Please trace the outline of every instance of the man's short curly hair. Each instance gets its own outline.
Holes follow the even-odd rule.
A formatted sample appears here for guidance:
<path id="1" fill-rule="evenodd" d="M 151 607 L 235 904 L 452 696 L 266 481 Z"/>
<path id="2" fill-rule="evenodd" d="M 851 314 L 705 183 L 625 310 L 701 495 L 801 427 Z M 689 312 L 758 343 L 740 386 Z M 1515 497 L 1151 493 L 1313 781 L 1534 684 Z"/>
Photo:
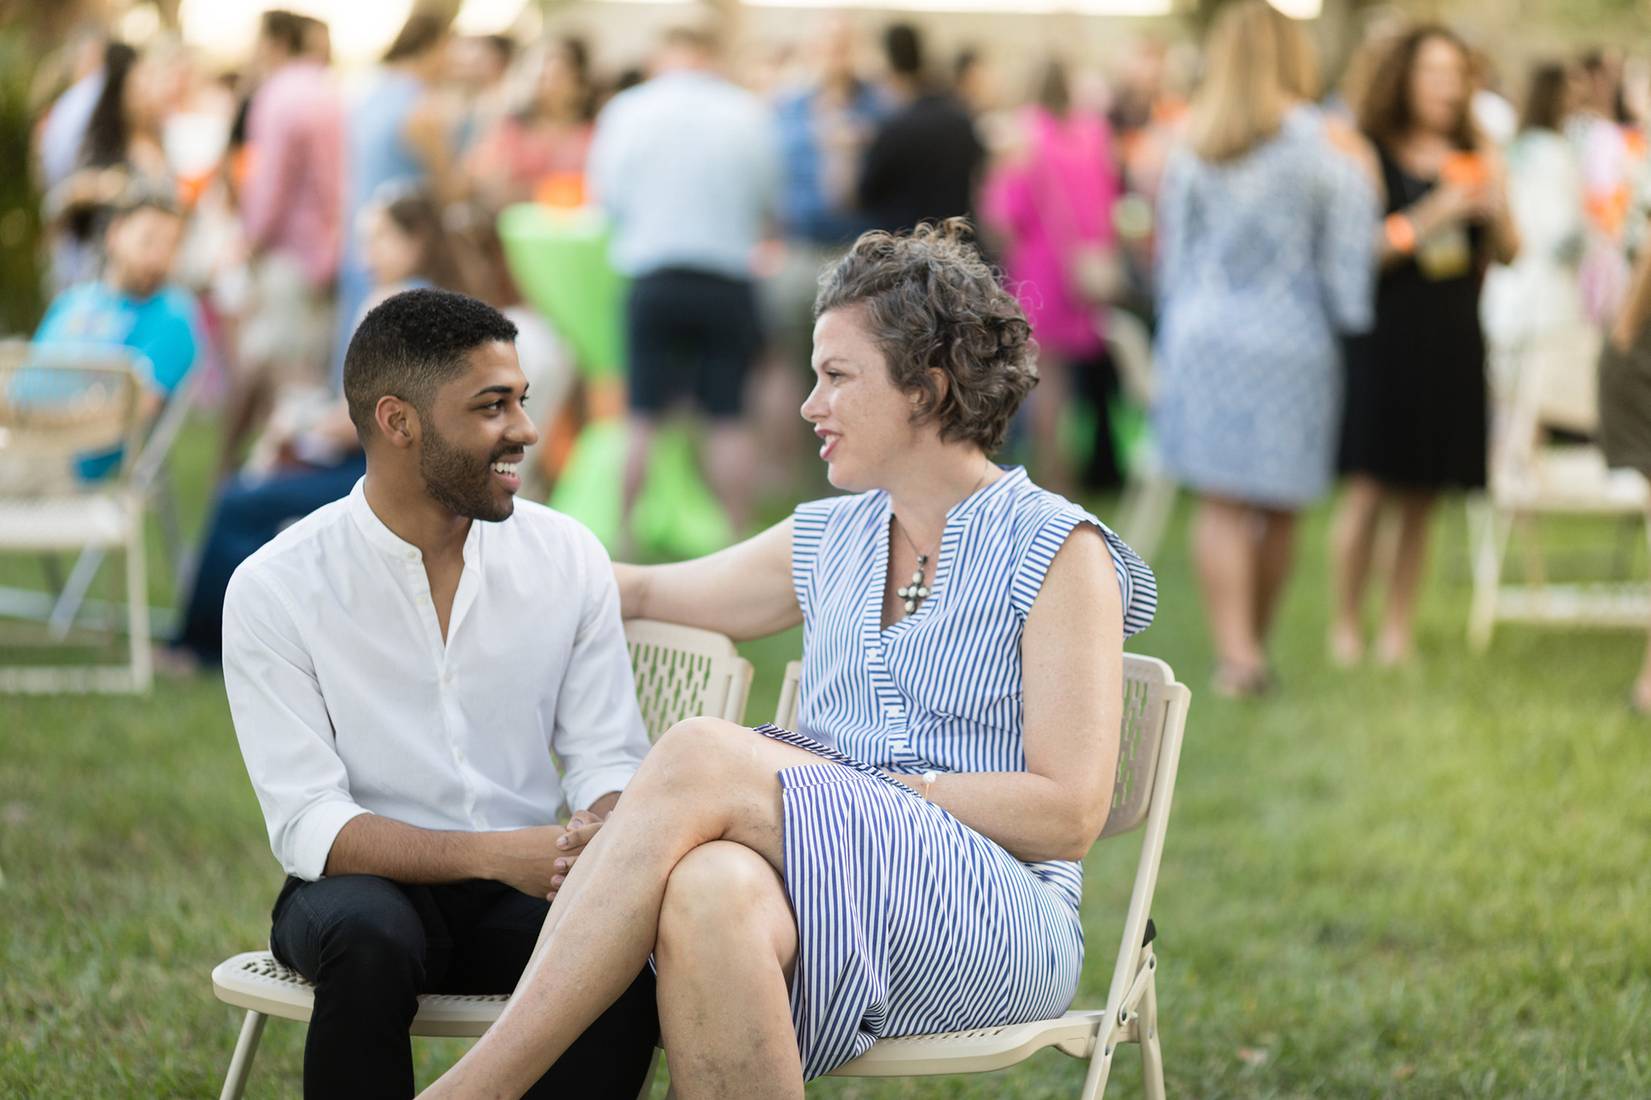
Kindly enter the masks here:
<path id="1" fill-rule="evenodd" d="M 513 342 L 518 334 L 515 324 L 490 305 L 462 294 L 431 288 L 418 288 L 394 294 L 368 312 L 359 324 L 347 348 L 343 375 L 343 386 L 350 416 L 364 445 L 375 432 L 375 409 L 381 396 L 394 395 L 410 403 L 423 416 L 428 416 L 436 390 L 444 383 L 463 374 L 468 364 L 468 353 L 489 342 Z"/>
<path id="2" fill-rule="evenodd" d="M 900 390 L 921 395 L 915 416 L 939 423 L 942 441 L 971 441 L 989 454 L 1001 447 L 1013 415 L 1037 381 L 1037 345 L 1017 300 L 1005 290 L 973 244 L 968 220 L 954 217 L 938 224 L 923 223 L 909 234 L 865 232 L 835 266 L 821 276 L 814 317 L 843 307 L 861 307 L 870 333 L 884 354 L 892 382 Z M 943 387 L 933 374 L 935 369 L 946 379 Z"/>

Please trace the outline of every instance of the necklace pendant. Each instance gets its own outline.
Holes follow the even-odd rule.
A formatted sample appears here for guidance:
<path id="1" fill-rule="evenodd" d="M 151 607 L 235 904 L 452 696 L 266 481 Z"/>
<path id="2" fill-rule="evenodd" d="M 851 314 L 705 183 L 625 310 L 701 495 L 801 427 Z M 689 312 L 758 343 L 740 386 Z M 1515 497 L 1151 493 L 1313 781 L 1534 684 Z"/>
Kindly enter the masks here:
<path id="1" fill-rule="evenodd" d="M 930 590 L 923 582 L 924 574 L 923 570 L 927 563 L 927 555 L 918 555 L 917 566 L 908 585 L 896 589 L 896 596 L 902 600 L 905 613 L 909 615 L 913 613 L 924 599 L 929 596 Z"/>

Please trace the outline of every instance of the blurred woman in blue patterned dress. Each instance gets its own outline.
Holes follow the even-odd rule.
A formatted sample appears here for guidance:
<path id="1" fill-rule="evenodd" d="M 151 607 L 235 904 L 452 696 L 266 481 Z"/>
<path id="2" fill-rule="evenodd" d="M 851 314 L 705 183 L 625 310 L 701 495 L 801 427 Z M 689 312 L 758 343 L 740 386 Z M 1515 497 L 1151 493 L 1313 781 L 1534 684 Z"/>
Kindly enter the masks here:
<path id="1" fill-rule="evenodd" d="M 1186 145 L 1172 156 L 1161 192 L 1159 394 L 1154 412 L 1156 430 L 1170 474 L 1199 495 L 1192 548 L 1216 655 L 1215 690 L 1230 697 L 1259 693 L 1272 682 L 1265 651 L 1267 633 L 1291 567 L 1297 511 L 1325 494 L 1334 472 L 1341 391 L 1340 335 L 1370 324 L 1377 221 L 1375 193 L 1358 161 L 1369 154 L 1308 104 L 1316 92 L 1311 51 L 1299 27 L 1259 0 L 1246 0 L 1223 10 L 1209 41 L 1207 77 L 1192 106 Z"/>

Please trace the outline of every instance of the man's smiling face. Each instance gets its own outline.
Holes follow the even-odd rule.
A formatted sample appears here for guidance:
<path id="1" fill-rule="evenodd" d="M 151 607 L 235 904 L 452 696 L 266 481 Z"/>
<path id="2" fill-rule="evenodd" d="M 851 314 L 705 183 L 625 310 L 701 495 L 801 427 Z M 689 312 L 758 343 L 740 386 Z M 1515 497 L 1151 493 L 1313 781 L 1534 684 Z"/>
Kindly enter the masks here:
<path id="1" fill-rule="evenodd" d="M 525 408 L 528 387 L 513 343 L 493 340 L 469 351 L 466 371 L 438 387 L 427 410 L 421 410 L 419 469 L 430 497 L 455 514 L 486 521 L 503 521 L 513 513 L 514 497 L 521 485 L 519 466 L 526 448 L 537 442 L 537 431 Z"/>

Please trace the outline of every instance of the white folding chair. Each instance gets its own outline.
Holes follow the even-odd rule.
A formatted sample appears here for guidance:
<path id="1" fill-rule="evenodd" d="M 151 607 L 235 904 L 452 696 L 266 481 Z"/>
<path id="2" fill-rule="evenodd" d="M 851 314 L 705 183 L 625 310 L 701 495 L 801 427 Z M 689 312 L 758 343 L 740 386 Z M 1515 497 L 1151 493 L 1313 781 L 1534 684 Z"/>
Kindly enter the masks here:
<path id="1" fill-rule="evenodd" d="M 1574 516 L 1619 517 L 1638 526 L 1646 525 L 1651 496 L 1644 478 L 1634 470 L 1608 470 L 1602 453 L 1592 444 L 1546 442 L 1547 429 L 1556 427 L 1587 436 L 1597 427 L 1596 367 L 1601 335 L 1590 325 L 1542 333 L 1512 352 L 1505 370 L 1491 449 L 1487 492 L 1468 503 L 1473 582 L 1468 629 L 1470 644 L 1478 651 L 1489 646 L 1496 623 L 1503 621 L 1642 629 L 1651 614 L 1651 591 L 1644 582 L 1606 581 L 1550 583 L 1539 535 L 1543 518 Z M 1523 541 L 1524 584 L 1507 584 L 1503 579 L 1508 549 L 1516 531 Z"/>
<path id="2" fill-rule="evenodd" d="M 686 718 L 704 715 L 742 722 L 753 674 L 751 663 L 740 657 L 732 641 L 715 632 L 644 620 L 626 622 L 626 634 L 645 727 L 652 738 Z M 246 1012 L 220 1096 L 221 1100 L 236 1100 L 243 1095 L 265 1023 L 272 1017 L 308 1023 L 313 1009 L 313 986 L 298 973 L 278 963 L 268 950 L 237 954 L 217 965 L 210 976 L 217 999 Z M 508 995 L 422 995 L 409 1034 L 422 1037 L 479 1037 L 497 1019 L 508 1000 Z"/>
<path id="3" fill-rule="evenodd" d="M 1118 770 L 1109 817 L 1100 838 L 1104 839 L 1145 827 L 1132 891 L 1106 1005 L 1100 1009 L 1073 1009 L 1058 1019 L 948 1033 L 883 1039 L 863 1055 L 831 1072 L 833 1076 L 900 1077 L 985 1072 L 1009 1068 L 1048 1046 L 1089 1062 L 1081 1100 L 1097 1100 L 1103 1094 L 1118 1043 L 1139 1042 L 1142 1051 L 1144 1091 L 1150 1100 L 1163 1100 L 1165 1094 L 1155 986 L 1156 958 L 1150 943 L 1155 934 L 1149 916 L 1161 861 L 1190 696 L 1166 662 L 1142 655 L 1123 655 L 1123 713 Z M 786 668 L 775 725 L 795 729 L 800 663 L 793 661 Z"/>
<path id="4" fill-rule="evenodd" d="M 47 554 L 68 551 L 101 555 L 110 550 L 124 551 L 125 609 L 128 661 L 121 665 L 20 666 L 0 670 L 0 690 L 31 692 L 100 691 L 148 691 L 152 673 L 144 541 L 144 494 L 133 480 L 142 424 L 138 359 L 131 350 L 106 346 L 33 346 L 20 342 L 0 343 L 0 552 Z M 123 458 L 111 475 L 91 484 L 80 484 L 73 474 L 76 457 L 121 446 Z M 82 590 L 92 581 L 93 568 L 84 579 Z"/>
<path id="5" fill-rule="evenodd" d="M 148 432 L 132 464 L 131 488 L 152 510 L 160 525 L 161 540 L 174 584 L 181 591 L 186 574 L 190 572 L 170 476 L 169 457 L 192 407 L 201 374 L 193 371 L 170 396 Z M 88 547 L 81 552 L 50 610 L 48 621 L 50 636 L 57 640 L 66 637 L 87 601 L 87 593 L 107 553 L 103 547 Z M 170 618 L 169 613 L 158 615 L 152 610 L 152 618 Z"/>
<path id="6" fill-rule="evenodd" d="M 1152 560 L 1158 551 L 1178 496 L 1178 485 L 1165 473 L 1160 456 L 1150 434 L 1126 473 L 1126 482 L 1118 510 L 1120 536 L 1147 561 Z M 1117 370 L 1123 394 L 1141 407 L 1150 410 L 1155 395 L 1153 353 L 1150 333 L 1142 319 L 1120 308 L 1108 311 L 1105 328 L 1107 346 Z"/>

